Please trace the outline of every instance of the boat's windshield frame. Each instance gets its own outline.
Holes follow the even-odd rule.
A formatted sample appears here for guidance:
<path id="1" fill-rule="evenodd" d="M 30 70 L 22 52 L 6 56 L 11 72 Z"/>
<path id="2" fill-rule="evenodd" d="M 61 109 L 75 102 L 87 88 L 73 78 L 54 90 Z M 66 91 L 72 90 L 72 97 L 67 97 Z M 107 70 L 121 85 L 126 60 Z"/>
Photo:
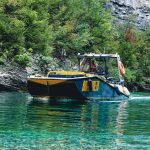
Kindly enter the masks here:
<path id="1" fill-rule="evenodd" d="M 91 64 L 92 60 L 97 59 L 104 60 L 104 68 L 105 72 L 104 74 L 100 74 L 102 75 L 107 79 L 111 78 L 107 75 L 107 66 L 108 68 L 107 63 L 107 59 L 116 59 L 118 72 L 118 83 L 121 83 L 121 81 L 123 85 L 124 84 L 124 80 L 120 73 L 119 62 L 120 64 L 120 56 L 117 54 L 99 54 L 91 53 L 89 54 L 78 54 L 77 59 L 78 57 L 79 65 L 79 70 L 82 71 L 83 71 L 81 68 L 81 60 L 86 59 L 84 60 L 89 60 L 89 65 L 90 67 L 91 68 Z M 88 70 L 90 71 L 85 71 L 83 72 L 93 73 L 95 72 L 91 72 L 91 69 L 90 69 Z"/>
<path id="2" fill-rule="evenodd" d="M 96 53 L 83 54 L 84 55 L 81 54 L 79 52 L 77 57 L 81 59 L 82 58 L 120 58 L 120 57 L 117 53 L 115 54 L 94 54 Z"/>

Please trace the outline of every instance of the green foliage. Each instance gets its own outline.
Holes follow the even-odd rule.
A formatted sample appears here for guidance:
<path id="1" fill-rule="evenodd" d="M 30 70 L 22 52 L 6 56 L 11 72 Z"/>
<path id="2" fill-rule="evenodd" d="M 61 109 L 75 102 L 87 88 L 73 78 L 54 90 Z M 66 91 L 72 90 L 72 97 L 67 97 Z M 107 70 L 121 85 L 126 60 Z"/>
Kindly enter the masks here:
<path id="1" fill-rule="evenodd" d="M 42 56 L 41 61 L 42 66 L 43 65 L 46 64 L 46 65 L 51 63 L 53 60 L 51 57 L 47 56 Z"/>
<path id="2" fill-rule="evenodd" d="M 145 78 L 143 77 L 149 77 L 150 75 L 150 62 L 149 57 L 150 59 L 149 39 L 150 33 L 148 27 L 147 31 L 141 31 L 134 27 L 130 25 L 125 25 L 120 28 L 118 32 L 120 33 L 119 46 L 119 52 L 121 55 L 126 68 L 126 79 L 128 83 L 136 83 L 139 85 L 143 85 L 144 83 Z"/>
<path id="3" fill-rule="evenodd" d="M 15 59 L 15 63 L 16 62 L 21 65 L 25 66 L 29 63 L 30 59 L 30 57 L 28 53 L 23 53 L 25 54 L 16 55 Z"/>
<path id="4" fill-rule="evenodd" d="M 46 55 L 50 55 L 52 51 L 55 56 L 61 57 L 62 51 L 66 50 L 67 56 L 71 57 L 79 52 L 93 52 L 101 50 L 102 51 L 111 51 L 110 46 L 115 43 L 111 34 L 113 29 L 111 23 L 111 12 L 104 9 L 104 4 L 105 0 L 79 0 L 75 1 L 71 0 L 68 1 L 64 0 L 56 0 L 52 1 L 44 0 L 43 1 L 39 0 L 2 0 L 0 4 L 0 16 L 1 14 L 0 30 L 2 34 L 0 41 L 2 41 L 2 50 L 8 49 L 13 54 L 10 57 L 20 54 L 21 49 L 23 48 L 27 49 L 32 48 L 34 53 L 40 53 Z"/>
<path id="5" fill-rule="evenodd" d="M 32 49 L 31 48 L 27 50 L 23 48 L 22 49 L 19 54 L 16 55 L 14 59 L 14 61 L 20 65 L 25 66 L 27 66 L 31 61 Z"/>
<path id="6" fill-rule="evenodd" d="M 134 70 L 133 70 L 126 68 L 126 72 L 125 79 L 126 77 L 126 82 L 130 83 L 134 83 L 136 80 L 136 73 L 138 73 Z"/>
<path id="7" fill-rule="evenodd" d="M 20 55 L 21 49 L 23 48 L 27 49 L 31 48 L 32 49 L 34 53 L 39 52 L 45 54 L 49 53 L 52 49 L 51 38 L 52 38 L 51 27 L 48 20 L 49 15 L 48 10 L 47 3 L 49 2 L 44 1 L 42 2 L 39 0 L 38 1 L 32 0 L 25 0 L 27 1 L 21 0 L 2 0 L 0 3 L 0 33 L 1 33 L 0 37 L 1 47 L 2 51 L 6 51 L 4 50 L 6 49 L 11 52 L 11 53 L 10 57 L 14 57 L 16 55 Z M 43 5 L 40 5 L 41 2 Z"/>
<path id="8" fill-rule="evenodd" d="M 129 17 L 129 21 L 125 25 L 113 26 L 112 21 L 111 11 L 105 9 L 105 4 L 106 0 L 0 0 L 0 52 L 2 53 L 0 56 L 0 64 L 4 63 L 8 60 L 13 60 L 19 64 L 24 66 L 29 64 L 32 54 L 37 53 L 41 55 L 46 55 L 41 58 L 42 65 L 51 63 L 51 57 L 54 56 L 62 59 L 68 57 L 73 58 L 78 53 L 93 52 L 100 53 L 114 53 L 118 52 L 121 56 L 126 68 L 126 79 L 128 83 L 136 83 L 143 84 L 144 77 L 150 76 L 150 26 L 145 31 L 141 31 L 135 28 L 130 22 L 133 22 L 133 17 Z"/>
<path id="9" fill-rule="evenodd" d="M 76 1 L 70 0 L 68 1 L 59 1 L 58 3 L 59 7 L 53 8 L 55 11 L 53 16 L 51 16 L 51 20 L 53 20 L 54 40 L 55 45 L 55 49 L 54 54 L 55 52 L 56 56 L 61 55 L 62 50 L 65 50 L 68 56 L 72 56 L 77 54 L 79 51 L 80 53 L 85 52 L 106 51 L 110 51 L 110 46 L 113 40 L 112 31 L 113 29 L 111 23 L 111 15 L 110 11 L 106 11 L 104 8 L 104 0 L 78 0 Z"/>
<path id="10" fill-rule="evenodd" d="M 0 65 L 3 65 L 5 62 L 3 58 L 4 57 L 0 57 Z"/>

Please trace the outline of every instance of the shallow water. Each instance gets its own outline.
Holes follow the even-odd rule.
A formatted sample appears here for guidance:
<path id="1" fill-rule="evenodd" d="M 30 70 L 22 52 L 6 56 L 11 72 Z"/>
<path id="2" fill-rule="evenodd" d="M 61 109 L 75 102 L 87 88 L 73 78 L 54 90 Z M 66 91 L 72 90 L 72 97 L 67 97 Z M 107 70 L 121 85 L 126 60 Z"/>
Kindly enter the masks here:
<path id="1" fill-rule="evenodd" d="M 92 149 L 91 150 L 107 149 L 112 150 L 121 149 L 125 150 L 140 149 L 150 149 L 150 93 L 136 93 L 132 94 L 131 99 L 127 101 L 113 102 L 101 101 L 89 102 L 81 102 L 66 100 L 54 102 L 55 101 L 38 100 L 34 100 L 28 93 L 6 92 L 2 92 L 0 95 L 0 149 L 8 150 L 13 149 L 13 150 L 17 149 L 48 150 L 75 150 L 79 149 L 86 150 Z"/>

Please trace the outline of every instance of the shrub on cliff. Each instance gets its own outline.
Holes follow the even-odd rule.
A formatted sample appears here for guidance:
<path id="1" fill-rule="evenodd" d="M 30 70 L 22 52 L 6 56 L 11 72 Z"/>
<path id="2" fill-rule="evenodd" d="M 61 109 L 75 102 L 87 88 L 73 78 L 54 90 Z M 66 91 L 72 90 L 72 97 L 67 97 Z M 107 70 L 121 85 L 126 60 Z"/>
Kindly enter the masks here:
<path id="1" fill-rule="evenodd" d="M 1 56 L 0 59 L 0 65 L 4 65 L 5 61 Z"/>
<path id="2" fill-rule="evenodd" d="M 15 62 L 16 62 L 21 65 L 25 66 L 29 63 L 30 59 L 29 55 L 26 53 L 18 55 L 16 55 L 15 60 Z"/>

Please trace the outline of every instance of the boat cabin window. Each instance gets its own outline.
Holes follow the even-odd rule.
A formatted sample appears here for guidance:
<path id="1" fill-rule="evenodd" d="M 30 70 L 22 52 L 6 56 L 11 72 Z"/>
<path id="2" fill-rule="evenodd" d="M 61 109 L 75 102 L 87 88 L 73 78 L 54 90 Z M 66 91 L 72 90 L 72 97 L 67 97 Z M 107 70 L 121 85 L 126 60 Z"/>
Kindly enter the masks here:
<path id="1" fill-rule="evenodd" d="M 90 73 L 88 72 L 93 73 L 91 72 L 95 73 L 96 71 L 96 66 L 97 68 L 96 63 L 97 62 L 93 59 L 84 59 L 80 61 L 80 71 L 81 71 L 85 72 Z"/>
<path id="2" fill-rule="evenodd" d="M 92 73 L 103 76 L 108 80 L 110 80 L 110 82 L 119 82 L 118 67 L 118 65 L 117 58 L 82 58 L 84 59 L 80 59 L 80 71 L 82 71 L 88 73 Z"/>
<path id="3" fill-rule="evenodd" d="M 102 75 L 105 75 L 105 65 L 104 60 L 91 59 L 87 58 L 83 58 L 80 62 L 80 71 L 81 71 L 89 73 L 94 73 Z"/>
<path id="4" fill-rule="evenodd" d="M 83 58 L 80 62 L 80 71 L 86 72 L 90 72 L 90 59 L 87 59 Z"/>

